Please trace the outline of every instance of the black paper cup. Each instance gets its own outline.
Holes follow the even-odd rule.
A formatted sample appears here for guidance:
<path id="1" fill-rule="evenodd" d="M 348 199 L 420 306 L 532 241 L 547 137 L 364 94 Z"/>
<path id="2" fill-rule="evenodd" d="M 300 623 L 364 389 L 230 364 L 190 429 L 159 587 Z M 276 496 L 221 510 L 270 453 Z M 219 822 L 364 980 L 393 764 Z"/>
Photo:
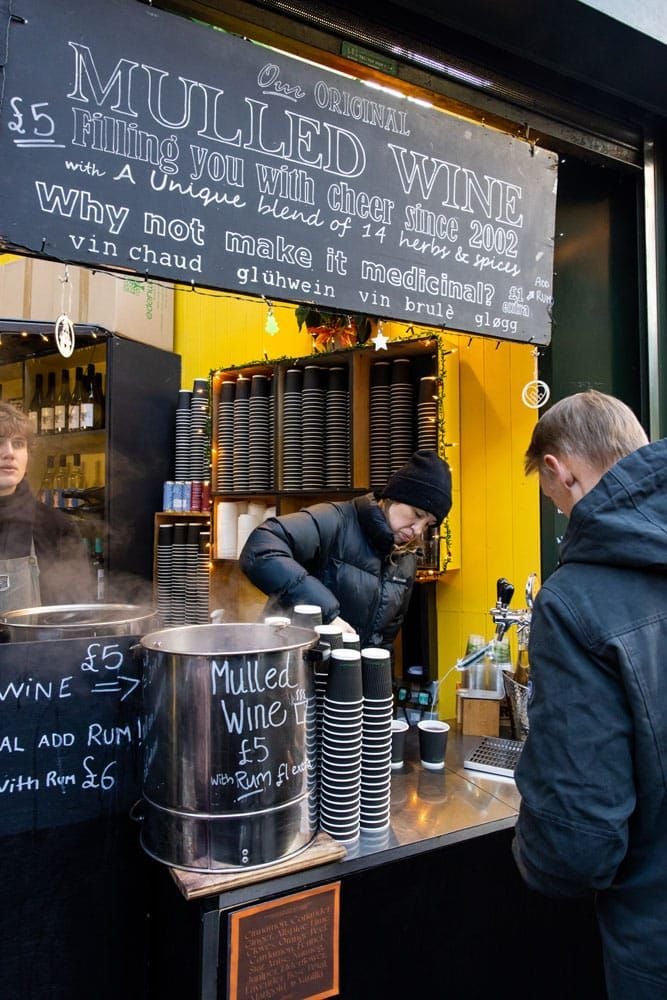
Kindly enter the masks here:
<path id="1" fill-rule="evenodd" d="M 358 702 L 362 697 L 361 663 L 358 652 L 352 650 L 334 649 L 330 659 L 327 681 L 326 698 L 334 702 L 343 703 Z"/>
<path id="2" fill-rule="evenodd" d="M 368 646 L 361 651 L 362 673 L 362 686 L 364 698 L 373 701 L 392 697 L 392 677 L 391 658 L 388 650 Z"/>
<path id="3" fill-rule="evenodd" d="M 314 630 L 320 638 L 320 641 L 329 645 L 332 651 L 343 647 L 342 632 L 342 627 L 331 624 L 314 625 Z"/>
<path id="4" fill-rule="evenodd" d="M 301 605 L 295 605 L 292 611 L 292 623 L 296 626 L 314 629 L 317 626 L 322 624 L 322 614 L 320 606 L 303 604 Z"/>
<path id="5" fill-rule="evenodd" d="M 391 726 L 392 747 L 391 754 L 391 765 L 392 769 L 400 769 L 404 763 L 404 757 L 406 736 L 409 729 L 409 724 L 403 720 L 393 720 Z"/>
<path id="6" fill-rule="evenodd" d="M 429 770 L 444 770 L 444 765 L 448 734 L 450 728 L 448 724 L 437 720 L 423 720 L 418 723 L 420 758 L 423 767 Z"/>

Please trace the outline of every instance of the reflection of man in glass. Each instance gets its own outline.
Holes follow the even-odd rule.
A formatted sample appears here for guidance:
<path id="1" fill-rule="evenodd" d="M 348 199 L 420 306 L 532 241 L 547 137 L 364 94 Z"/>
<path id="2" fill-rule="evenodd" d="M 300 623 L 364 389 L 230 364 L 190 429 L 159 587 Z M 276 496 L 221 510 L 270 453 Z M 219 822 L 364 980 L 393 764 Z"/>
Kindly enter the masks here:
<path id="1" fill-rule="evenodd" d="M 39 503 L 31 492 L 26 476 L 32 434 L 27 417 L 12 405 L 0 402 L 0 612 L 45 605 L 87 602 L 92 598 L 92 576 L 87 555 L 76 524 L 70 516 Z"/>

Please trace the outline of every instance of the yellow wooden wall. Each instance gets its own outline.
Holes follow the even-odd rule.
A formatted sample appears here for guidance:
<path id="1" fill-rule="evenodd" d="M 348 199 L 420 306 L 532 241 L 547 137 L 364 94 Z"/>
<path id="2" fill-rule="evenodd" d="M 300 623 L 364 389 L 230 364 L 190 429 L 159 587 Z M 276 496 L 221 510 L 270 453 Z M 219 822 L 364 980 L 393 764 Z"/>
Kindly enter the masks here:
<path id="1" fill-rule="evenodd" d="M 468 633 L 492 634 L 492 622 L 488 612 L 495 601 L 496 578 L 505 576 L 516 585 L 515 606 L 523 606 L 524 585 L 529 573 L 539 570 L 539 515 L 537 479 L 523 477 L 522 460 L 535 419 L 535 411 L 526 408 L 521 399 L 521 388 L 535 376 L 535 360 L 531 346 L 447 333 L 446 340 L 457 347 L 459 356 L 460 478 L 460 568 L 447 573 L 437 586 L 438 646 L 438 674 L 440 678 L 464 651 Z M 311 337 L 304 331 L 298 333 L 293 306 L 274 305 L 279 332 L 272 337 L 264 331 L 268 307 L 262 300 L 177 289 L 175 305 L 175 350 L 182 355 L 183 388 L 190 388 L 194 378 L 208 376 L 211 370 L 270 358 L 306 356 L 311 350 Z M 440 714 L 448 718 L 454 714 L 457 673 L 452 671 L 441 689 Z M 384 332 L 390 339 L 405 332 L 401 324 L 384 323 Z"/>

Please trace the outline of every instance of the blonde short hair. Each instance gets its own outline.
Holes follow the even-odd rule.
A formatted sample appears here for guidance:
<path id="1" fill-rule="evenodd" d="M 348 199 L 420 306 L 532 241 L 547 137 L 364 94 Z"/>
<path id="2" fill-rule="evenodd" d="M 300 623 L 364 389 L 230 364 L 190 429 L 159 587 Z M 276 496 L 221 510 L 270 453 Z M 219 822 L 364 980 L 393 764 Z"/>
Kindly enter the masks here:
<path id="1" fill-rule="evenodd" d="M 592 389 L 563 398 L 545 412 L 536 425 L 524 460 L 524 467 L 526 475 L 540 470 L 545 454 L 553 454 L 558 457 L 576 455 L 588 462 L 598 471 L 606 471 L 620 459 L 648 443 L 647 435 L 632 410 L 621 400 Z"/>

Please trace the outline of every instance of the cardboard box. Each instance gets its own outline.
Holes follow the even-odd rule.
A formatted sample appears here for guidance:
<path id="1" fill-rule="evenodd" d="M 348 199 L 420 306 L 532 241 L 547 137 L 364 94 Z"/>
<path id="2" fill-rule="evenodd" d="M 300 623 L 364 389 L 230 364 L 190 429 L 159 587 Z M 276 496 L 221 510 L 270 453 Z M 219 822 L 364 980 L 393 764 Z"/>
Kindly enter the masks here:
<path id="1" fill-rule="evenodd" d="M 460 712 L 461 731 L 464 735 L 499 736 L 500 706 L 500 700 L 494 699 L 477 698 L 459 693 L 458 695 L 457 718 Z"/>
<path id="2" fill-rule="evenodd" d="M 54 321 L 65 312 L 74 322 L 95 324 L 112 332 L 166 350 L 174 350 L 174 294 L 171 286 L 144 280 L 130 275 L 126 276 L 24 257 L 11 258 L 0 266 L 0 318 Z"/>

